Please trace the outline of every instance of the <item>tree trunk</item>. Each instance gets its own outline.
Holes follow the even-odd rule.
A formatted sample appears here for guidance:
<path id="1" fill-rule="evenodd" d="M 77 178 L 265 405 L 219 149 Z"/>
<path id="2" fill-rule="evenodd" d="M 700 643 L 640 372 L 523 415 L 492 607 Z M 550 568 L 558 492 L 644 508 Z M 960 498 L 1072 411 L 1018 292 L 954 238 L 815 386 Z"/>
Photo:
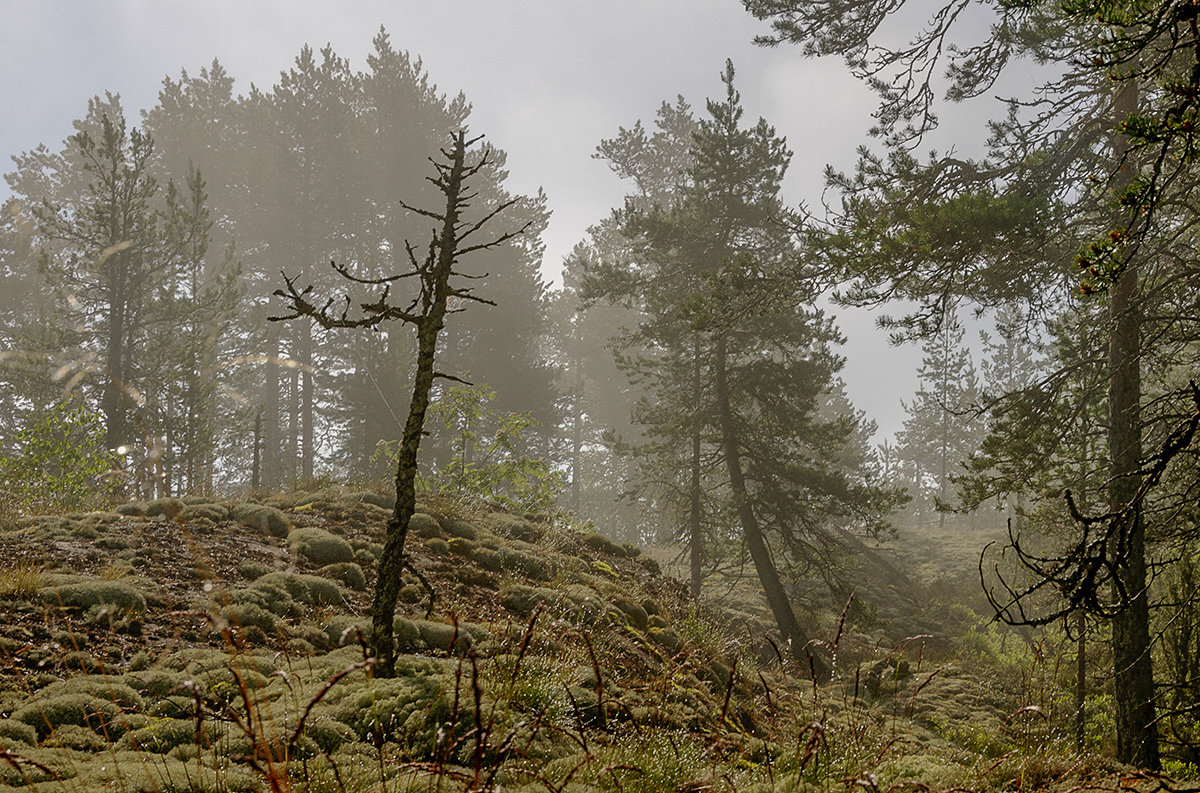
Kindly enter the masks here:
<path id="1" fill-rule="evenodd" d="M 583 430 L 582 426 L 583 416 L 582 404 L 584 387 L 582 356 L 574 356 L 573 361 L 575 372 L 573 388 L 572 413 L 571 487 L 570 500 L 571 509 L 578 514 L 581 507 L 581 484 L 580 479 L 582 472 L 581 462 L 583 439 Z"/>
<path id="2" fill-rule="evenodd" d="M 1134 504 L 1127 529 L 1128 562 L 1115 573 L 1130 599 L 1129 605 L 1112 620 L 1112 638 L 1117 760 L 1156 771 L 1160 763 L 1156 727 L 1149 622 L 1149 603 L 1146 581 L 1145 532 L 1141 506 L 1133 503 L 1141 481 L 1140 349 L 1141 311 L 1138 294 L 1139 262 L 1129 257 L 1110 292 L 1108 361 L 1109 373 L 1109 425 L 1108 440 L 1111 475 L 1108 504 L 1113 512 Z M 1118 122 L 1137 110 L 1137 83 L 1127 80 L 1116 103 Z M 1119 135 L 1115 147 L 1116 161 L 1122 165 L 1118 185 L 1127 184 L 1132 177 L 1132 164 L 1126 162 L 1127 142 Z"/>
<path id="3" fill-rule="evenodd" d="M 298 479 L 298 467 L 300 443 L 300 420 L 301 410 L 299 369 L 295 367 L 299 357 L 297 339 L 293 337 L 289 352 L 289 368 L 287 372 L 288 388 L 288 413 L 287 436 L 284 454 L 284 480 L 290 487 L 294 487 Z"/>
<path id="4" fill-rule="evenodd" d="M 1118 760 L 1152 770 L 1159 768 L 1149 624 L 1149 601 L 1146 582 L 1145 527 L 1140 504 L 1134 504 L 1127 529 L 1127 563 L 1115 573 L 1129 599 L 1129 605 L 1112 619 L 1112 641 Z M 1133 503 L 1140 484 L 1139 467 L 1141 456 L 1140 387 L 1139 358 L 1140 316 L 1134 293 L 1137 275 L 1135 265 L 1129 263 L 1113 289 L 1110 306 L 1112 325 L 1109 347 L 1109 449 L 1112 477 L 1109 487 L 1109 507 L 1115 512 Z"/>
<path id="5" fill-rule="evenodd" d="M 1077 647 L 1076 666 L 1075 714 L 1075 734 L 1076 750 L 1080 755 L 1084 752 L 1086 744 L 1086 695 L 1087 691 L 1086 676 L 1087 663 L 1086 654 L 1086 613 L 1081 609 L 1076 612 Z"/>
<path id="6" fill-rule="evenodd" d="M 313 366 L 314 354 L 314 343 L 311 319 L 305 318 L 302 322 L 299 356 L 302 367 L 300 373 L 300 389 L 301 413 L 300 420 L 301 440 L 300 449 L 302 482 L 311 482 L 313 478 L 315 453 L 314 443 L 315 433 L 314 429 L 315 371 Z"/>
<path id="7" fill-rule="evenodd" d="M 702 447 L 701 442 L 701 423 L 698 416 L 693 418 L 691 429 L 691 449 L 689 495 L 688 539 L 690 555 L 690 592 L 693 598 L 699 598 L 702 588 L 704 552 L 702 531 L 703 527 L 701 480 Z M 699 411 L 700 393 L 702 386 L 699 341 L 697 337 L 693 353 L 693 376 L 692 389 L 697 412 Z"/>
<path id="8" fill-rule="evenodd" d="M 803 664 L 809 663 L 816 678 L 825 678 L 831 670 L 823 658 L 814 653 L 797 620 L 750 500 L 741 463 L 739 440 L 730 400 L 726 368 L 727 338 L 722 335 L 718 338 L 715 353 L 715 390 L 725 462 L 736 509 L 750 554 L 769 605 L 782 635 L 793 658 Z"/>
<path id="9" fill-rule="evenodd" d="M 101 398 L 101 408 L 105 422 L 105 445 L 109 450 L 128 445 L 123 389 L 125 363 L 124 355 L 126 331 L 125 322 L 127 298 L 125 291 L 123 262 L 127 252 L 119 252 L 111 258 L 108 290 L 108 322 L 105 355 L 106 378 Z"/>
<path id="10" fill-rule="evenodd" d="M 261 409 L 256 412 L 255 417 L 253 433 L 252 467 L 251 472 L 251 487 L 253 491 L 258 491 L 262 485 L 261 466 L 263 413 Z"/>
<path id="11" fill-rule="evenodd" d="M 268 357 L 264 387 L 264 402 L 262 428 L 262 452 L 261 485 L 264 489 L 271 490 L 278 488 L 282 480 L 280 461 L 281 441 L 280 413 L 281 405 L 281 346 L 278 332 L 273 332 L 268 343 Z"/>

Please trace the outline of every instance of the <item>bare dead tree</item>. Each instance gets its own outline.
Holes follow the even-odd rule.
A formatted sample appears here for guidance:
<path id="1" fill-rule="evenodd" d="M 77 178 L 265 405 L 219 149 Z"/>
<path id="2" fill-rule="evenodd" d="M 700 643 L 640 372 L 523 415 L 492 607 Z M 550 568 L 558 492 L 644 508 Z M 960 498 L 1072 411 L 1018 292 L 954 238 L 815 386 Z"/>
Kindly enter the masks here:
<path id="1" fill-rule="evenodd" d="M 451 300 L 495 304 L 472 293 L 471 287 L 453 279 L 479 278 L 455 270 L 460 256 L 502 245 L 527 231 L 530 223 L 482 242 L 474 242 L 475 235 L 497 216 L 516 203 L 517 199 L 501 202 L 482 213 L 477 220 L 464 220 L 465 212 L 478 194 L 467 187 L 469 180 L 495 161 L 486 147 L 479 158 L 468 164 L 467 152 L 482 136 L 468 139 L 462 130 L 456 133 L 449 148 L 441 150 L 443 161 L 432 161 L 437 175 L 428 179 L 446 198 L 441 212 L 422 209 L 399 202 L 406 209 L 436 222 L 423 258 L 406 240 L 407 271 L 382 278 L 360 278 L 351 273 L 346 266 L 330 263 L 346 281 L 379 289 L 374 298 L 358 304 L 359 312 L 351 315 L 351 298 L 347 295 L 341 300 L 331 297 L 319 306 L 312 300 L 313 286 L 297 289 L 294 279 L 284 274 L 285 287 L 273 293 L 288 302 L 290 313 L 269 318 L 276 322 L 308 316 L 324 328 L 372 329 L 387 321 L 398 321 L 416 328 L 418 347 L 409 411 L 397 457 L 395 480 L 396 502 L 387 527 L 372 608 L 371 651 L 377 660 L 374 673 L 385 678 L 394 675 L 395 650 L 393 632 L 394 614 L 404 568 L 415 571 L 403 553 L 410 521 L 415 511 L 415 484 L 418 452 L 434 380 L 440 378 L 463 382 L 458 377 L 435 370 L 437 343 L 447 315 L 464 309 L 450 307 Z M 415 296 L 404 305 L 393 302 L 390 289 L 395 282 L 412 278 L 417 286 Z"/>

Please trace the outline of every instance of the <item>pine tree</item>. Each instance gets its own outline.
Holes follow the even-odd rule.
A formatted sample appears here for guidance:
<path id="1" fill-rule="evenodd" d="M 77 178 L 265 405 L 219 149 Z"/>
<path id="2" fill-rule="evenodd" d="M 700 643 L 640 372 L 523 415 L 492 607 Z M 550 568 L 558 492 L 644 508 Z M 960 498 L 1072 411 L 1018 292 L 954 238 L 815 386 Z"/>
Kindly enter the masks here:
<path id="1" fill-rule="evenodd" d="M 980 416 L 980 398 L 977 376 L 970 352 L 963 344 L 965 333 L 960 324 L 949 324 L 922 346 L 923 358 L 918 373 L 919 387 L 911 402 L 905 405 L 908 416 L 897 436 L 898 455 L 907 461 L 915 473 L 916 507 L 919 520 L 936 512 L 939 526 L 944 526 L 946 512 L 954 508 L 955 498 L 953 480 L 977 449 L 982 438 L 983 423 Z"/>
<path id="2" fill-rule="evenodd" d="M 791 155 L 784 142 L 764 120 L 745 128 L 731 62 L 721 77 L 727 91 L 722 101 L 712 100 L 693 138 L 692 163 L 673 203 L 643 211 L 627 206 L 625 235 L 638 244 L 638 270 L 625 269 L 628 282 L 641 284 L 643 320 L 639 340 L 645 351 L 639 357 L 658 420 L 647 431 L 669 441 L 691 428 L 698 431 L 705 478 L 715 480 L 747 546 L 778 627 L 793 656 L 823 670 L 796 617 L 783 573 L 793 565 L 831 559 L 837 536 L 828 530 L 831 520 L 840 519 L 867 527 L 892 505 L 891 495 L 873 486 L 869 474 L 846 450 L 858 427 L 856 415 L 827 415 L 841 361 L 832 348 L 841 340 L 831 321 L 813 306 L 819 283 L 801 265 L 778 192 Z"/>

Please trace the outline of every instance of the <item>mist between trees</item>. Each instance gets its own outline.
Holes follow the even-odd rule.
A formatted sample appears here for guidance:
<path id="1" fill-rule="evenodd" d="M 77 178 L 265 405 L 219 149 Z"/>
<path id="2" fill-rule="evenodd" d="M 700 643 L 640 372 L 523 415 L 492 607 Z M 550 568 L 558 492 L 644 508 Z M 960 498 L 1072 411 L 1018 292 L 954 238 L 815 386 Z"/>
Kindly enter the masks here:
<path id="1" fill-rule="evenodd" d="M 897 531 L 956 530 L 1000 538 L 978 563 L 988 600 L 1001 620 L 1022 627 L 1062 624 L 1078 644 L 1077 733 L 1083 745 L 1089 636 L 1106 638 L 1117 759 L 1157 769 L 1163 755 L 1193 763 L 1200 754 L 1195 695 L 1200 669 L 1194 578 L 1197 331 L 1193 124 L 1200 95 L 1195 18 L 1172 6 L 984 4 L 998 21 L 990 36 L 952 49 L 958 5 L 945 6 L 905 51 L 874 43 L 885 9 L 862 2 L 745 2 L 773 26 L 763 45 L 797 44 L 806 55 L 839 55 L 881 94 L 877 130 L 853 174 L 827 174 L 838 200 L 822 218 L 779 195 L 794 152 L 766 119 L 748 120 L 730 61 L 702 111 L 680 96 L 598 143 L 597 154 L 628 186 L 627 198 L 566 257 L 560 290 L 539 278 L 549 199 L 509 192 L 502 149 L 475 160 L 449 239 L 432 211 L 445 192 L 430 164 L 471 126 L 467 98 L 443 94 L 417 60 L 379 34 L 361 72 L 331 50 L 304 49 L 274 87 L 239 94 L 221 64 L 164 81 L 158 102 L 134 124 L 114 93 L 93 99 L 65 143 L 17 154 L 0 239 L 2 481 L 12 513 L 83 508 L 111 498 L 214 493 L 382 480 L 403 466 L 412 374 L 437 359 L 410 451 L 426 432 L 414 484 L 425 493 L 466 493 L 519 512 L 565 512 L 619 540 L 670 548 L 693 597 L 747 571 L 757 579 L 778 633 L 777 651 L 824 679 L 837 660 L 813 635 L 808 597 L 846 596 L 846 559 Z M 839 378 L 841 332 L 820 306 L 828 298 L 846 305 L 915 307 L 882 322 L 898 341 L 923 345 L 919 387 L 896 439 L 875 444 L 871 419 L 853 407 Z M 1008 61 L 1035 57 L 1055 68 L 1035 98 L 1013 97 L 979 160 L 913 152 L 936 125 L 942 65 L 948 69 L 946 101 L 966 102 L 989 91 Z M 428 263 L 442 250 L 469 287 L 450 292 L 428 350 L 402 325 L 418 323 L 428 283 L 397 274 L 411 262 L 418 274 L 432 227 Z M 454 247 L 497 216 L 506 232 L 479 248 Z M 970 314 L 987 326 L 974 361 L 960 320 Z M 400 552 L 415 503 L 396 510 Z"/>

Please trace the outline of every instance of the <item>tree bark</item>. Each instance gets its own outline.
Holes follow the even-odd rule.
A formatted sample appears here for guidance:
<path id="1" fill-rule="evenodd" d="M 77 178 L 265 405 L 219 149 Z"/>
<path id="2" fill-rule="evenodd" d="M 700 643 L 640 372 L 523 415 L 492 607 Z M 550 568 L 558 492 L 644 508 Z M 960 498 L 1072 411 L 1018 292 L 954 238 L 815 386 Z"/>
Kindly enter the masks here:
<path id="1" fill-rule="evenodd" d="M 814 652 L 797 620 L 750 500 L 742 467 L 739 439 L 730 399 L 727 369 L 727 337 L 723 333 L 717 340 L 715 352 L 714 384 L 725 462 L 736 509 L 751 557 L 769 605 L 792 657 L 799 662 L 810 664 L 813 672 L 819 679 L 826 676 L 831 672 L 825 659 Z"/>

